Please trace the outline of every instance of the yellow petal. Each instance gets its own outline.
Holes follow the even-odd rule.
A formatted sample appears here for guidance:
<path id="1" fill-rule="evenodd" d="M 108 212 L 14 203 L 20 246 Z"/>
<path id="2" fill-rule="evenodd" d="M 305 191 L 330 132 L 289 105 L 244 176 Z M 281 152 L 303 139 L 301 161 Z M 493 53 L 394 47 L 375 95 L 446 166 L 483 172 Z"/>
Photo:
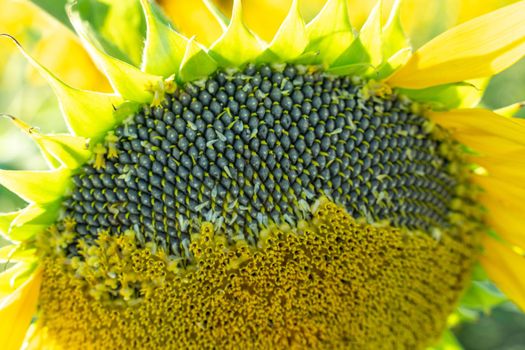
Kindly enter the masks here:
<path id="1" fill-rule="evenodd" d="M 292 0 L 269 0 L 265 1 L 257 0 L 243 0 L 243 7 L 245 10 L 245 20 L 247 24 L 253 31 L 257 33 L 259 37 L 268 42 L 273 38 L 285 18 L 292 3 Z M 303 0 L 300 5 L 301 9 L 301 13 L 305 19 L 310 19 L 314 17 L 325 4 L 326 0 Z M 231 6 L 226 6 L 231 1 L 224 2 L 220 1 L 220 6 L 224 11 L 224 13 L 229 13 Z"/>
<path id="2" fill-rule="evenodd" d="M 448 31 L 429 42 L 416 52 L 404 67 L 397 71 L 389 80 L 390 84 L 397 87 L 412 88 L 422 88 L 471 79 L 491 76 L 507 68 L 525 55 L 525 0 L 500 9 L 460 25 Z"/>
<path id="3" fill-rule="evenodd" d="M 450 130 L 459 141 L 463 142 L 462 138 L 463 134 L 468 135 L 478 135 L 481 142 L 485 142 L 484 137 L 489 136 L 496 137 L 504 142 L 513 143 L 522 147 L 525 145 L 525 124 L 521 121 L 517 119 L 507 118 L 499 115 L 491 111 L 482 109 L 459 109 L 446 112 L 430 112 L 429 117 L 437 123 Z M 498 147 L 497 143 L 492 143 L 491 147 Z M 466 145 L 475 149 L 471 144 L 465 143 Z"/>
<path id="4" fill-rule="evenodd" d="M 23 284 L 18 287 L 13 289 L 10 294 L 3 296 L 0 290 L 0 332 L 1 348 L 4 350 L 18 350 L 21 346 L 32 318 L 36 310 L 41 280 L 41 273 L 39 270 L 26 280 Z"/>
<path id="5" fill-rule="evenodd" d="M 40 63 L 51 71 L 55 73 L 58 77 L 69 85 L 82 89 L 97 91 L 111 92 L 111 88 L 107 79 L 96 67 L 87 53 L 82 47 L 76 38 L 64 27 L 57 26 L 54 30 L 40 40 L 37 44 L 33 53 Z"/>
<path id="6" fill-rule="evenodd" d="M 486 223 L 508 242 L 525 250 L 525 232 L 523 228 L 525 225 L 525 219 L 523 215 L 525 211 L 525 186 L 522 184 L 518 186 L 511 184 L 507 181 L 488 176 L 476 176 L 471 179 L 483 189 L 483 193 L 479 199 L 483 206 L 487 209 L 486 218 Z"/>
<path id="7" fill-rule="evenodd" d="M 188 1 L 188 0 L 177 1 L 169 0 L 158 1 L 164 10 L 177 27 L 186 37 L 196 36 L 196 39 L 202 44 L 209 45 L 222 35 L 222 30 L 221 26 L 210 12 L 203 1 L 197 0 Z"/>
<path id="8" fill-rule="evenodd" d="M 477 152 L 484 155 L 495 155 L 518 151 L 524 148 L 522 145 L 511 141 L 506 140 L 494 135 L 481 135 L 477 132 L 462 132 L 454 135 L 455 139 L 463 144 L 468 146 Z"/>
<path id="9" fill-rule="evenodd" d="M 499 236 L 511 244 L 521 248 L 521 249 L 525 249 L 525 232 L 523 229 L 525 223 L 523 219 L 523 204 L 520 207 L 510 206 L 500 200 L 489 195 L 483 195 L 480 199 L 487 211 L 485 219 L 490 228 L 494 229 Z"/>
<path id="10" fill-rule="evenodd" d="M 271 40 L 285 18 L 292 3 L 292 0 L 267 1 L 255 0 L 247 0 L 249 1 L 244 1 L 243 6 L 245 14 L 245 20 L 248 26 L 258 34 L 263 39 L 269 42 Z"/>
<path id="11" fill-rule="evenodd" d="M 6 263 L 17 262 L 32 262 L 35 260 L 35 256 L 36 248 L 26 249 L 19 245 L 7 245 L 0 248 L 0 264 Z"/>
<path id="12" fill-rule="evenodd" d="M 523 271 L 525 271 L 525 257 L 518 255 L 510 248 L 498 242 L 487 235 L 483 240 L 484 252 L 480 258 L 481 263 L 490 277 L 503 292 L 508 296 L 523 310 L 525 310 L 525 279 L 523 279 Z"/>
<path id="13" fill-rule="evenodd" d="M 457 22 L 461 23 L 490 12 L 498 8 L 508 5 L 512 3 L 517 2 L 516 0 L 485 0 L 481 1 L 477 0 L 462 0 L 458 2 L 458 7 Z"/>
<path id="14" fill-rule="evenodd" d="M 473 157 L 473 161 L 477 164 L 485 168 L 488 172 L 489 176 L 519 187 L 525 185 L 525 148 L 519 149 L 519 151 L 503 154 L 494 155 L 482 157 Z"/>
<path id="15" fill-rule="evenodd" d="M 525 212 L 525 184 L 518 186 L 510 184 L 506 181 L 489 176 L 474 176 L 471 180 L 481 186 L 485 192 L 505 205 L 511 207 L 523 208 L 522 212 Z"/>

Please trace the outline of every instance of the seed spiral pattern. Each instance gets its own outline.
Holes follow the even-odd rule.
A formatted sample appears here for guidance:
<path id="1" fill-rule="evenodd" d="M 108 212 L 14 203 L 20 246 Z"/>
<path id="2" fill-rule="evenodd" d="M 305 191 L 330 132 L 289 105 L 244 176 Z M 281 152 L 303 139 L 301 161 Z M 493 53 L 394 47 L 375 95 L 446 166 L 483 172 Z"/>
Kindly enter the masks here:
<path id="1" fill-rule="evenodd" d="M 191 233 L 199 230 L 201 220 L 215 223 L 217 229 L 225 229 L 230 240 L 242 238 L 255 245 L 258 241 L 258 232 L 272 223 L 288 223 L 293 226 L 298 220 L 308 218 L 308 207 L 323 194 L 344 207 L 352 217 L 366 217 L 368 222 L 386 219 L 394 226 L 428 231 L 435 227 L 449 227 L 448 216 L 457 181 L 451 171 L 445 144 L 435 138 L 427 119 L 413 112 L 413 104 L 393 94 L 377 94 L 369 84 L 347 77 L 337 77 L 318 71 L 309 71 L 304 67 L 287 65 L 283 67 L 251 66 L 237 72 L 221 71 L 201 83 L 190 84 L 170 95 L 157 107 L 144 106 L 111 134 L 104 166 L 86 165 L 73 179 L 75 187 L 65 206 L 67 216 L 73 218 L 81 238 L 93 242 L 101 230 L 109 229 L 116 234 L 131 229 L 143 236 L 138 239 L 143 243 L 152 241 L 176 256 L 187 256 Z M 77 255 L 77 246 L 75 241 L 69 246 L 70 254 Z"/>

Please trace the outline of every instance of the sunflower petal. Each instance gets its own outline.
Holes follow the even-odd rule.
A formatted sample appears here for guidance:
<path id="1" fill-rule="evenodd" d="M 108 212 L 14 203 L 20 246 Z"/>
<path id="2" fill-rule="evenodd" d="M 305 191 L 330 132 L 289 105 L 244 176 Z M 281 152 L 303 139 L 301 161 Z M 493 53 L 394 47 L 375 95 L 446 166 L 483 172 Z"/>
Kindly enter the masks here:
<path id="1" fill-rule="evenodd" d="M 223 34 L 211 47 L 209 53 L 212 58 L 225 67 L 237 67 L 247 62 L 255 60 L 264 50 L 262 43 L 246 26 L 243 20 L 243 14 L 241 0 L 235 0 L 233 5 L 232 16 L 229 26 Z"/>
<path id="2" fill-rule="evenodd" d="M 163 0 L 159 2 L 164 10 L 175 24 L 179 32 L 183 33 L 187 37 L 196 37 L 201 44 L 209 45 L 215 41 L 220 36 L 223 31 L 221 29 L 222 23 L 216 21 L 214 16 L 203 1 L 181 1 Z"/>
<path id="3" fill-rule="evenodd" d="M 21 209 L 20 211 L 5 213 L 0 213 L 0 236 L 5 239 L 9 240 L 8 234 L 12 221 L 21 213 Z"/>
<path id="4" fill-rule="evenodd" d="M 501 180 L 518 187 L 525 186 L 525 148 L 520 149 L 522 150 L 505 154 L 500 154 L 488 156 L 473 157 L 473 161 L 477 164 L 485 168 L 488 172 L 488 176 Z"/>
<path id="5" fill-rule="evenodd" d="M 498 136 L 498 138 L 515 143 L 522 146 L 525 145 L 525 139 L 523 136 L 525 133 L 525 124 L 515 119 L 503 117 L 491 111 L 483 109 L 459 109 L 446 112 L 432 112 L 428 114 L 430 118 L 439 124 L 452 131 L 458 138 L 461 142 L 461 135 L 464 133 L 476 133 L 481 139 L 486 135 Z M 467 142 L 466 146 L 471 146 Z"/>
<path id="6" fill-rule="evenodd" d="M 8 189 L 16 194 L 27 202 L 42 203 L 48 203 L 54 201 L 62 196 L 69 182 L 70 174 L 70 170 L 65 167 L 60 169 L 45 171 L 27 171 L 5 170 L 0 170 L 0 183 Z"/>
<path id="7" fill-rule="evenodd" d="M 67 124 L 70 130 L 77 135 L 88 137 L 94 137 L 110 129 L 116 122 L 113 115 L 113 106 L 120 103 L 120 98 L 114 95 L 76 89 L 71 87 L 63 82 L 29 55 L 18 42 L 12 37 L 5 34 L 0 35 L 10 38 L 17 46 L 20 51 L 31 65 L 43 76 L 53 89 L 58 100 Z M 93 121 L 91 116 L 97 116 L 96 122 Z"/>
<path id="8" fill-rule="evenodd" d="M 269 46 L 269 50 L 275 54 L 281 61 L 288 61 L 293 60 L 300 56 L 304 51 L 308 44 L 308 37 L 305 24 L 299 10 L 299 0 L 294 0 L 288 14 Z"/>
<path id="9" fill-rule="evenodd" d="M 465 145 L 466 145 L 477 153 L 484 155 L 501 155 L 518 151 L 523 149 L 522 145 L 512 141 L 509 141 L 496 135 L 482 134 L 476 131 L 461 131 L 463 132 L 454 134 L 455 139 Z"/>
<path id="10" fill-rule="evenodd" d="M 317 16 L 305 26 L 310 41 L 304 52 L 316 52 L 316 55 L 307 55 L 297 61 L 297 63 L 306 64 L 326 64 L 331 65 L 348 47 L 354 39 L 352 28 L 348 15 L 347 2 L 344 0 L 328 0 Z M 344 65 L 342 62 L 339 66 Z"/>
<path id="11" fill-rule="evenodd" d="M 56 221 L 61 207 L 61 201 L 56 201 L 56 202 L 44 204 L 31 204 L 22 210 L 18 216 L 13 221 L 9 229 L 8 238 L 13 241 L 23 242 L 33 237 L 37 234 L 44 231 Z"/>
<path id="12" fill-rule="evenodd" d="M 16 350 L 20 348 L 25 337 L 26 333 L 36 309 L 41 281 L 41 272 L 37 271 L 22 284 L 16 288 L 9 289 L 9 294 L 0 292 L 0 339 L 2 339 L 2 349 L 9 350 Z M 0 284 L 3 284 L 1 280 Z"/>
<path id="13" fill-rule="evenodd" d="M 211 0 L 203 0 L 204 3 L 208 9 L 210 13 L 214 16 L 221 27 L 223 31 L 225 31 L 230 23 L 230 19 L 222 13 L 222 12 L 216 4 Z"/>
<path id="14" fill-rule="evenodd" d="M 484 245 L 484 252 L 480 258 L 481 263 L 490 277 L 503 292 L 507 295 L 523 310 L 525 310 L 525 281 L 522 277 L 525 266 L 525 257 L 518 255 L 510 248 L 488 236 L 484 237 L 483 247 Z"/>
<path id="15" fill-rule="evenodd" d="M 523 221 L 522 217 L 523 213 L 523 208 L 516 207 L 511 205 L 510 206 L 500 200 L 489 195 L 483 195 L 480 199 L 487 211 L 485 218 L 486 222 L 491 228 L 495 230 L 498 235 L 506 241 L 515 246 L 525 249 L 525 233 L 523 230 Z"/>
<path id="16" fill-rule="evenodd" d="M 388 80 L 392 86 L 408 88 L 422 88 L 494 75 L 506 69 L 525 55 L 525 22 L 523 18 L 525 11 L 525 1 L 521 1 L 460 25 L 448 31 L 431 41 L 415 52 L 410 61 L 395 73 Z"/>
<path id="17" fill-rule="evenodd" d="M 477 176 L 472 178 L 472 181 L 476 183 L 483 189 L 483 193 L 480 198 L 481 202 L 487 210 L 487 223 L 503 238 L 509 242 L 525 250 L 525 235 L 523 232 L 523 216 L 522 214 L 525 210 L 525 189 L 524 185 L 516 186 L 507 181 L 489 176 Z"/>
<path id="18" fill-rule="evenodd" d="M 100 69 L 104 71 L 113 88 L 125 99 L 141 102 L 151 102 L 158 87 L 162 85 L 162 77 L 143 72 L 130 64 L 109 55 L 95 45 L 96 41 L 93 38 L 93 34 L 89 25 L 82 20 L 79 14 L 77 4 L 71 3 L 68 7 L 68 14 L 73 25 L 84 46 Z M 89 123 L 93 125 L 98 123 Z M 97 114 L 89 114 L 90 116 Z"/>
<path id="19" fill-rule="evenodd" d="M 216 70 L 218 66 L 216 62 L 206 51 L 201 45 L 194 41 L 194 37 L 188 40 L 185 54 L 182 61 L 179 72 L 179 77 L 182 82 L 191 81 L 207 77 Z"/>
<path id="20" fill-rule="evenodd" d="M 187 44 L 187 39 L 175 31 L 157 17 L 153 11 L 148 0 L 141 0 L 146 19 L 147 29 L 147 33 L 142 61 L 142 70 L 148 73 L 166 77 L 170 76 L 176 72 L 184 56 Z"/>
<path id="21" fill-rule="evenodd" d="M 31 262 L 35 260 L 35 256 L 36 250 L 35 248 L 29 249 L 24 249 L 19 245 L 8 245 L 0 248 L 0 263 L 21 262 Z"/>
<path id="22" fill-rule="evenodd" d="M 511 207 L 519 208 L 523 212 L 525 209 L 525 185 L 517 186 L 511 184 L 504 180 L 495 178 L 490 176 L 475 176 L 471 180 L 479 185 L 480 185 L 487 195 L 498 201 L 505 206 L 510 208 Z"/>

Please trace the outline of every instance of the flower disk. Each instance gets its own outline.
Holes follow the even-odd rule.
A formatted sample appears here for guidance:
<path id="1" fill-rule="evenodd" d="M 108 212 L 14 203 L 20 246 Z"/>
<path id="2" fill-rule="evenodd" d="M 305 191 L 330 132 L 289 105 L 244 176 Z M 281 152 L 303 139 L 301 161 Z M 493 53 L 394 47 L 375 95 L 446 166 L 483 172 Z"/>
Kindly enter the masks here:
<path id="1" fill-rule="evenodd" d="M 221 348 L 241 345 L 258 348 L 303 346 L 324 348 L 403 345 L 408 348 L 418 348 L 439 335 L 455 301 L 468 279 L 476 248 L 478 213 L 457 144 L 417 112 L 417 106 L 376 83 L 333 76 L 311 68 L 290 66 L 249 66 L 243 71 L 220 71 L 208 79 L 169 93 L 158 107 L 143 106 L 95 147 L 95 158 L 73 177 L 74 187 L 64 206 L 64 215 L 39 244 L 47 262 L 41 297 L 41 322 L 50 339 L 68 348 L 79 348 L 83 342 L 102 348 L 109 346 L 149 348 L 168 347 Z"/>

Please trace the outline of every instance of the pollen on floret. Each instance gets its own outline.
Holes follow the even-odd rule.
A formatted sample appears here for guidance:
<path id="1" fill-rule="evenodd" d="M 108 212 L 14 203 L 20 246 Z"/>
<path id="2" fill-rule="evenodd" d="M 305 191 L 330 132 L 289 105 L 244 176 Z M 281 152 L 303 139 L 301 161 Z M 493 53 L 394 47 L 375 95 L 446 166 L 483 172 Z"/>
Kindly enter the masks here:
<path id="1" fill-rule="evenodd" d="M 56 341 L 63 346 L 73 348 L 118 346 L 151 348 L 166 347 L 203 348 L 240 346 L 262 348 L 270 347 L 355 348 L 383 346 L 392 347 L 421 348 L 440 335 L 455 300 L 469 278 L 471 265 L 477 250 L 476 227 L 465 229 L 459 238 L 443 231 L 439 241 L 424 233 L 416 233 L 385 226 L 375 226 L 355 221 L 340 207 L 323 199 L 309 222 L 302 221 L 300 227 L 273 226 L 261 233 L 263 250 L 241 240 L 229 246 L 222 238 L 224 233 L 215 231 L 211 223 L 204 223 L 192 239 L 190 250 L 195 259 L 191 266 L 174 268 L 174 262 L 164 250 L 138 246 L 131 231 L 119 237 L 101 234 L 98 241 L 85 244 L 79 252 L 85 262 L 52 255 L 45 257 L 40 316 L 39 320 L 50 342 Z M 96 258 L 97 264 L 86 269 L 81 267 L 91 258 Z"/>

